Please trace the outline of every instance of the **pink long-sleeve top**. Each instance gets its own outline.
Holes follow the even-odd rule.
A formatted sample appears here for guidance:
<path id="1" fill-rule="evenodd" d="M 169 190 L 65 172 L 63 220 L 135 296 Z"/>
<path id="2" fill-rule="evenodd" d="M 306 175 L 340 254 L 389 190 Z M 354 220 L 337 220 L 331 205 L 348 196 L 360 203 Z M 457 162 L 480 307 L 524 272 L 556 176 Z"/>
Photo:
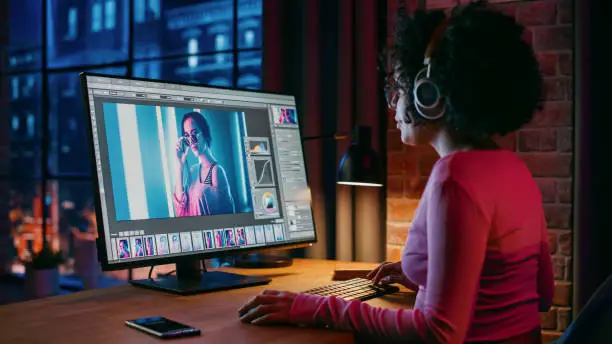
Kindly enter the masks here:
<path id="1" fill-rule="evenodd" d="M 415 214 L 402 257 L 402 271 L 412 283 L 419 286 L 415 310 L 377 308 L 356 300 L 346 301 L 337 298 L 298 294 L 290 312 L 291 322 L 300 324 L 322 325 L 341 330 L 349 330 L 370 336 L 420 343 L 453 343 L 502 341 L 538 329 L 540 325 L 539 312 L 549 309 L 553 295 L 553 275 L 541 194 L 530 172 L 514 152 L 498 150 L 456 152 L 441 158 L 435 165 Z"/>

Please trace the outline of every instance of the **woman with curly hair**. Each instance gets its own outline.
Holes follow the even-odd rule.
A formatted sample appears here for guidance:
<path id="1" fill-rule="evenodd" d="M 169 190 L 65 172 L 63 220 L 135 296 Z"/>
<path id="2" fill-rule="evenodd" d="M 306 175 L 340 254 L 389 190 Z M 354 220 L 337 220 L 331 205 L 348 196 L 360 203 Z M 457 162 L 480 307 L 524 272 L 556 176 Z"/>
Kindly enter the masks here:
<path id="1" fill-rule="evenodd" d="M 359 301 L 275 291 L 267 291 L 248 302 L 239 312 L 243 321 L 254 324 L 288 323 L 326 326 L 337 329 L 354 331 L 363 336 L 414 343 L 541 343 L 539 312 L 547 311 L 553 298 L 553 275 L 541 194 L 529 170 L 516 154 L 499 148 L 492 137 L 515 131 L 531 120 L 541 101 L 542 83 L 538 64 L 531 48 L 522 38 L 523 29 L 513 18 L 491 9 L 484 1 L 455 8 L 448 19 L 443 12 L 416 12 L 412 18 L 401 12 L 397 23 L 393 53 L 394 72 L 386 90 L 388 105 L 396 111 L 396 120 L 403 144 L 411 145 L 431 145 L 440 156 L 432 171 L 413 221 L 401 261 L 383 264 L 368 275 L 375 283 L 399 283 L 419 292 L 414 310 L 376 308 Z"/>

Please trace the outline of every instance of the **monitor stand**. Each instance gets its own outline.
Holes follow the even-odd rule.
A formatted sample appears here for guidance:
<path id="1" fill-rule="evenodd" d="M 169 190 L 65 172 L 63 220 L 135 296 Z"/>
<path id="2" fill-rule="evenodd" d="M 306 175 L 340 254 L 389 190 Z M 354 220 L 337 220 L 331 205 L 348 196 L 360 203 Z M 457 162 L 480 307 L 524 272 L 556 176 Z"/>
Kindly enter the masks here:
<path id="1" fill-rule="evenodd" d="M 207 272 L 203 261 L 192 259 L 190 260 L 183 260 L 176 263 L 176 274 L 156 279 L 131 280 L 130 283 L 135 286 L 158 290 L 183 295 L 191 295 L 201 293 L 225 290 L 267 284 L 271 281 L 270 278 L 261 276 L 248 276 L 219 271 L 213 271 Z"/>

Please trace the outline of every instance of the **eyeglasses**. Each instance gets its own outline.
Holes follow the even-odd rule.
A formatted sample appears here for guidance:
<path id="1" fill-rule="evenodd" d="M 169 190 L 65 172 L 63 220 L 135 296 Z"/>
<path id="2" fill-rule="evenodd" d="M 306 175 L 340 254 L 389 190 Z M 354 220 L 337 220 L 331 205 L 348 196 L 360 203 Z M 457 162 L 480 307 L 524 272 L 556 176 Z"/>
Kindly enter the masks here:
<path id="1" fill-rule="evenodd" d="M 200 132 L 194 129 L 189 133 L 185 133 L 183 136 L 187 141 L 190 145 L 199 143 L 198 142 L 198 138 L 200 134 Z"/>

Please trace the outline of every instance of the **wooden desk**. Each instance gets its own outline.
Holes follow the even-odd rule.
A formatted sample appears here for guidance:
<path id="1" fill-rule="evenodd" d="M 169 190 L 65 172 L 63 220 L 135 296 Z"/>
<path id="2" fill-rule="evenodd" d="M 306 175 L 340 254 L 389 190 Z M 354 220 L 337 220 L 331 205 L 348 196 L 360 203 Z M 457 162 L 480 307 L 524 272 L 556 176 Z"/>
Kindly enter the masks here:
<path id="1" fill-rule="evenodd" d="M 238 320 L 237 309 L 251 297 L 265 289 L 278 289 L 298 292 L 329 283 L 335 268 L 371 269 L 377 264 L 361 263 L 349 263 L 315 260 L 296 260 L 293 266 L 286 268 L 258 270 L 228 269 L 222 270 L 245 274 L 267 275 L 273 279 L 269 285 L 191 296 L 181 296 L 124 285 L 8 305 L 0 308 L 0 343 L 82 343 L 86 344 L 103 343 L 152 343 L 160 340 L 123 325 L 125 320 L 151 316 L 163 316 L 201 329 L 202 333 L 200 337 L 180 339 L 179 343 L 219 343 L 228 344 L 251 343 L 353 343 L 353 334 L 319 329 L 308 329 L 289 326 L 263 327 L 243 324 Z M 409 299 L 398 295 L 394 295 L 367 301 L 372 305 L 391 308 L 409 307 Z"/>

